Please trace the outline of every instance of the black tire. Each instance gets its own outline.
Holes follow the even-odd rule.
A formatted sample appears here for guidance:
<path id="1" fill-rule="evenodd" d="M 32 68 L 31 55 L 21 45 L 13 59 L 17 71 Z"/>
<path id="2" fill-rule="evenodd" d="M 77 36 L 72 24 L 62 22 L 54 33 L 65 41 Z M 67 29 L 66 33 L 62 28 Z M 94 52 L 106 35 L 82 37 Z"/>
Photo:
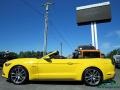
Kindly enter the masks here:
<path id="1" fill-rule="evenodd" d="M 27 68 L 25 68 L 22 66 L 15 66 L 10 70 L 9 75 L 9 80 L 13 83 L 17 85 L 19 85 L 25 83 L 27 80 L 28 82 L 28 73 L 26 69 Z"/>
<path id="2" fill-rule="evenodd" d="M 103 76 L 101 71 L 97 68 L 88 68 L 84 71 L 83 76 L 83 80 L 86 85 L 91 86 L 96 86 L 100 84 L 103 79 Z"/>

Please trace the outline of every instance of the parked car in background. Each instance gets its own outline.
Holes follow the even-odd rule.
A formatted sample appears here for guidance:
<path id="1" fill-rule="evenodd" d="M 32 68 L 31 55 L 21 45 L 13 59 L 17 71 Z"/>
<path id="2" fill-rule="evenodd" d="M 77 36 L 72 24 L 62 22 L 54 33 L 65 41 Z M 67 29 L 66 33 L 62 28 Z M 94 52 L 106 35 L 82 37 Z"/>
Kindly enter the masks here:
<path id="1" fill-rule="evenodd" d="M 16 55 L 16 53 L 7 51 L 3 52 L 0 52 L 0 66 L 4 66 L 2 65 L 7 61 L 14 59 L 15 59 L 19 56 Z"/>
<path id="2" fill-rule="evenodd" d="M 82 45 L 78 46 L 79 47 L 75 50 L 82 50 L 80 49 L 85 50 L 96 50 L 96 48 L 94 46 L 90 45 Z"/>
<path id="3" fill-rule="evenodd" d="M 120 55 L 114 55 L 113 57 L 115 64 L 116 67 L 119 68 L 120 68 Z"/>
<path id="4" fill-rule="evenodd" d="M 3 65 L 6 61 L 5 56 L 5 52 L 0 52 L 0 66 L 4 66 Z"/>
<path id="5" fill-rule="evenodd" d="M 7 61 L 4 59 L 0 59 L 0 67 L 4 66 L 2 65 Z"/>
<path id="6" fill-rule="evenodd" d="M 82 46 L 78 46 L 77 50 L 76 48 L 75 51 L 73 53 L 73 58 L 103 58 L 106 56 L 104 54 L 99 51 L 101 50 L 96 49 L 94 46 L 90 45 L 80 45 Z"/>

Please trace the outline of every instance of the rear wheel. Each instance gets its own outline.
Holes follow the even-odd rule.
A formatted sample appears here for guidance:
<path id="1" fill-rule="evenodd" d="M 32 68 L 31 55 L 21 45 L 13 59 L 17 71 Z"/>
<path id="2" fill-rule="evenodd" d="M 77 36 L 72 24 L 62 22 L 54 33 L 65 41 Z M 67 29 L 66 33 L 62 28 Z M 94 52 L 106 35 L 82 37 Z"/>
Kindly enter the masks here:
<path id="1" fill-rule="evenodd" d="M 10 71 L 9 76 L 10 81 L 14 83 L 15 84 L 19 84 L 17 85 L 25 83 L 28 79 L 28 73 L 26 69 L 22 66 L 17 66 L 13 67 Z"/>
<path id="2" fill-rule="evenodd" d="M 89 68 L 85 70 L 83 76 L 83 81 L 84 81 L 86 85 L 93 86 L 99 85 L 102 80 L 102 74 L 100 70 L 96 68 Z"/>

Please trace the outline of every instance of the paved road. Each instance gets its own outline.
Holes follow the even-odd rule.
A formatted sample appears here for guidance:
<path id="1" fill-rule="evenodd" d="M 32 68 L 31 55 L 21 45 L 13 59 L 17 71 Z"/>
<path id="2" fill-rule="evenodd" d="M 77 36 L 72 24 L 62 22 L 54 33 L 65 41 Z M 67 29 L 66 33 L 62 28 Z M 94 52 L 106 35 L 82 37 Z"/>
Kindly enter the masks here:
<path id="1" fill-rule="evenodd" d="M 6 79 L 1 77 L 1 69 L 0 72 L 0 90 L 120 90 L 120 69 L 115 70 L 117 71 L 116 77 L 115 77 L 114 81 L 113 81 L 102 83 L 102 85 L 95 87 L 85 86 L 83 83 L 79 82 L 54 82 L 56 81 L 52 82 L 46 82 L 48 81 L 44 82 L 46 81 L 42 82 L 43 81 L 39 82 L 38 81 L 36 82 L 29 82 L 28 84 L 22 85 L 15 85 L 6 81 Z"/>

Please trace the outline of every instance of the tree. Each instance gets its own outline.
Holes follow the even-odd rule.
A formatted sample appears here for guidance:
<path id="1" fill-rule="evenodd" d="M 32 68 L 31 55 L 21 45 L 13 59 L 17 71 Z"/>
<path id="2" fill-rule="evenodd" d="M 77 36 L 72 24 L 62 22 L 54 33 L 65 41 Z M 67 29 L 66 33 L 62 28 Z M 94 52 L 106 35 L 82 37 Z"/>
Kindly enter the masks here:
<path id="1" fill-rule="evenodd" d="M 6 59 L 9 60 L 18 58 L 18 54 L 14 52 L 10 52 L 6 55 Z"/>
<path id="2" fill-rule="evenodd" d="M 37 51 L 38 52 L 33 51 L 29 51 L 23 52 L 22 50 L 19 54 L 19 57 L 22 58 L 41 58 L 43 56 L 43 52 Z"/>
<path id="3" fill-rule="evenodd" d="M 3 52 L 0 52 L 0 59 L 3 59 L 4 57 L 5 52 L 1 51 Z"/>
<path id="4" fill-rule="evenodd" d="M 116 55 L 119 49 L 115 49 L 113 50 L 107 54 L 107 58 L 109 58 L 113 59 L 113 56 Z"/>
<path id="5" fill-rule="evenodd" d="M 2 59 L 9 60 L 18 58 L 18 54 L 14 52 L 11 52 L 7 53 L 3 51 L 4 52 L 0 52 L 0 59 Z"/>

